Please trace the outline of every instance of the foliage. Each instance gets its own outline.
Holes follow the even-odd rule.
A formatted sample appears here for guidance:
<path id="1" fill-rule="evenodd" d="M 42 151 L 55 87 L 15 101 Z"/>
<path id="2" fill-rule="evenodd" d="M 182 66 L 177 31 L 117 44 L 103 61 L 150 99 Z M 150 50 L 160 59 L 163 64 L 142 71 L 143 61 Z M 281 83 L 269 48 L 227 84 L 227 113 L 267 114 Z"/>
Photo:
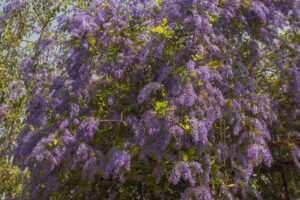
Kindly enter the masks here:
<path id="1" fill-rule="evenodd" d="M 1 88 L 0 117 L 2 131 L 1 154 L 13 159 L 13 166 L 8 162 L 3 162 L 0 166 L 9 166 L 12 171 L 0 170 L 1 174 L 14 174 L 1 192 L 13 196 L 18 195 L 24 199 L 239 199 L 291 199 L 299 197 L 299 178 L 288 172 L 298 174 L 300 167 L 300 107 L 299 30 L 300 6 L 297 0 L 284 1 L 250 0 L 175 0 L 150 0 L 36 1 L 13 0 L 5 4 L 0 20 L 1 30 L 0 84 Z M 25 179 L 19 169 L 31 174 Z"/>

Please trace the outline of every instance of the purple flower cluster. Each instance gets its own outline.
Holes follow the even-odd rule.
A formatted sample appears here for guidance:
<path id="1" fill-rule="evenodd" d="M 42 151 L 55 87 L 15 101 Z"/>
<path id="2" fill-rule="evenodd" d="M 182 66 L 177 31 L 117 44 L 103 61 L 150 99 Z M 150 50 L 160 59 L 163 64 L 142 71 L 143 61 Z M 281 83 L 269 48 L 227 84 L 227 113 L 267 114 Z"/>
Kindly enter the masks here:
<path id="1" fill-rule="evenodd" d="M 69 36 L 63 46 L 62 59 L 56 76 L 37 81 L 33 95 L 29 102 L 26 117 L 26 126 L 18 138 L 15 153 L 15 161 L 24 168 L 28 167 L 33 174 L 31 187 L 41 184 L 46 184 L 50 178 L 59 182 L 61 173 L 79 172 L 84 180 L 94 181 L 129 182 L 135 180 L 134 174 L 146 180 L 152 172 L 159 175 L 157 183 L 164 182 L 171 187 L 183 186 L 181 193 L 181 199 L 213 199 L 215 193 L 211 191 L 217 184 L 224 198 L 235 199 L 231 196 L 243 194 L 247 197 L 255 168 L 264 165 L 272 167 L 273 156 L 268 144 L 276 133 L 270 127 L 277 123 L 281 114 L 274 107 L 279 104 L 265 85 L 271 79 L 281 77 L 277 72 L 267 71 L 273 61 L 269 59 L 269 53 L 274 57 L 283 58 L 273 48 L 279 48 L 282 41 L 279 30 L 287 26 L 294 26 L 295 4 L 282 4 L 276 1 L 255 0 L 251 1 L 183 0 L 170 1 L 138 0 L 129 1 L 113 0 L 95 0 L 85 9 L 76 8 L 58 20 L 60 30 Z M 299 70 L 294 66 L 289 73 L 289 88 L 293 102 L 300 102 L 300 79 Z M 24 58 L 20 67 L 26 80 L 33 76 L 35 62 L 29 58 Z M 51 39 L 36 44 L 42 51 L 55 43 Z M 299 148 L 293 151 L 294 162 L 299 166 Z M 236 185 L 235 189 L 229 191 L 224 184 L 229 181 Z M 15 94 L 11 98 L 18 98 Z"/>
<path id="2" fill-rule="evenodd" d="M 27 119 L 28 123 L 34 126 L 42 126 L 44 123 L 45 125 L 45 114 L 48 108 L 48 105 L 46 99 L 42 96 L 36 95 L 38 96 L 33 97 L 28 107 L 28 115 Z"/>
<path id="3" fill-rule="evenodd" d="M 25 1 L 23 0 L 13 0 L 7 4 L 3 7 L 3 10 L 4 16 L 9 17 L 17 13 L 23 8 L 25 7 Z"/>
<path id="4" fill-rule="evenodd" d="M 176 164 L 171 173 L 169 177 L 169 182 L 176 185 L 177 184 L 178 184 L 181 179 L 188 182 L 191 186 L 194 186 L 196 182 L 195 180 L 199 174 L 203 172 L 202 168 L 200 163 L 195 161 L 190 161 L 192 162 L 180 162 Z"/>
<path id="5" fill-rule="evenodd" d="M 125 151 L 113 151 L 111 154 L 110 159 L 104 171 L 104 177 L 109 177 L 110 175 L 115 178 L 120 176 L 120 172 L 122 168 L 123 168 L 128 171 L 130 170 L 130 161 L 131 159 L 129 154 Z"/>

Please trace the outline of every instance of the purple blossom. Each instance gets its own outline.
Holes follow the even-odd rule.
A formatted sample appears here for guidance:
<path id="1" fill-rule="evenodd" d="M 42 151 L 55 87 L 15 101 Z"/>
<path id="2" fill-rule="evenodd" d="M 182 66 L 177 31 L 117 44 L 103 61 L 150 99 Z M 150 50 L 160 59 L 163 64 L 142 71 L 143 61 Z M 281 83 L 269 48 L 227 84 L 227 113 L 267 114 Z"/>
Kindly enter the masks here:
<path id="1" fill-rule="evenodd" d="M 195 15 L 197 16 L 194 16 L 194 21 L 196 30 L 199 34 L 203 34 L 211 32 L 211 28 L 207 18 L 199 15 Z"/>
<path id="2" fill-rule="evenodd" d="M 253 123 L 254 123 L 254 125 L 257 130 L 258 131 L 263 135 L 265 139 L 270 140 L 271 140 L 271 135 L 267 127 L 267 126 L 264 121 L 261 121 L 257 119 L 255 119 Z"/>
<path id="3" fill-rule="evenodd" d="M 70 114 L 71 119 L 72 118 L 77 117 L 80 111 L 80 106 L 77 104 L 72 104 L 69 106 Z"/>
<path id="4" fill-rule="evenodd" d="M 195 181 L 192 175 L 192 173 L 189 167 L 188 163 L 182 163 L 180 166 L 180 168 L 182 175 L 183 180 L 187 181 L 193 186 L 195 183 Z"/>
<path id="5" fill-rule="evenodd" d="M 36 145 L 29 156 L 25 161 L 25 164 L 30 165 L 33 170 L 33 175 L 35 176 L 42 173 L 42 177 L 47 177 L 61 162 L 63 158 L 64 152 L 64 148 L 57 148 L 53 150 L 49 150 L 49 145 L 54 141 L 54 137 L 53 136 L 49 136 L 41 139 Z"/>
<path id="6" fill-rule="evenodd" d="M 85 33 L 88 32 L 93 31 L 97 26 L 94 20 L 88 13 L 82 12 L 79 11 L 79 12 L 75 14 L 75 16 L 62 17 L 59 21 L 62 27 L 66 28 L 66 30 L 75 36 L 79 37 Z"/>
<path id="7" fill-rule="evenodd" d="M 15 14 L 20 11 L 20 10 L 24 8 L 25 4 L 25 1 L 23 0 L 13 0 L 7 4 L 3 7 L 3 11 L 5 15 L 5 16 L 9 16 L 10 18 L 10 16 Z"/>
<path id="8" fill-rule="evenodd" d="M 199 143 L 203 145 L 207 145 L 208 143 L 208 129 L 206 124 L 205 121 L 199 121 L 196 119 L 191 119 L 190 124 L 191 122 L 192 130 L 192 138 L 194 143 L 197 144 Z"/>
<path id="9" fill-rule="evenodd" d="M 159 83 L 157 82 L 154 82 L 147 84 L 140 92 L 137 98 L 137 102 L 139 103 L 143 103 L 144 101 L 148 100 L 148 99 L 152 92 L 153 93 L 161 88 L 163 86 Z"/>
<path id="10" fill-rule="evenodd" d="M 63 133 L 60 138 L 60 139 L 63 143 L 63 144 L 67 146 L 68 145 L 74 145 L 77 141 L 75 136 L 71 134 L 71 132 L 69 130 L 65 129 Z"/>
<path id="11" fill-rule="evenodd" d="M 88 144 L 84 143 L 80 143 L 75 149 L 75 153 L 72 157 L 73 159 L 67 164 L 68 168 L 75 169 L 79 167 L 82 167 L 86 161 L 90 158 L 90 154 L 91 155 L 93 151 L 92 148 Z"/>
<path id="12" fill-rule="evenodd" d="M 146 112 L 145 112 L 142 117 L 142 121 L 144 122 L 144 126 L 146 129 L 149 135 L 153 135 L 158 134 L 161 128 L 161 126 L 160 122 L 156 117 L 154 112 L 150 111 Z"/>
<path id="13" fill-rule="evenodd" d="M 109 106 L 110 104 L 110 106 L 113 105 L 114 101 L 114 97 L 113 96 L 109 96 L 107 100 Z"/>
<path id="14" fill-rule="evenodd" d="M 58 130 L 63 130 L 67 128 L 69 125 L 69 120 L 67 119 L 63 120 L 59 123 L 58 127 L 60 129 Z"/>
<path id="15" fill-rule="evenodd" d="M 171 2 L 166 4 L 165 3 L 163 10 L 163 11 L 170 20 L 173 21 L 181 20 L 182 18 L 182 14 L 180 5 L 179 5 L 176 3 Z"/>
<path id="16" fill-rule="evenodd" d="M 10 93 L 9 95 L 9 99 L 15 101 L 13 100 L 17 100 L 22 97 L 26 94 L 26 91 L 25 86 L 23 81 L 13 81 L 11 83 L 10 81 L 8 88 L 9 86 Z"/>
<path id="17" fill-rule="evenodd" d="M 228 146 L 228 145 L 221 143 L 217 145 L 217 150 L 216 148 L 217 154 L 217 158 L 218 162 L 222 162 L 226 160 L 226 158 L 227 160 L 230 154 L 230 150 Z"/>
<path id="18" fill-rule="evenodd" d="M 181 141 L 179 140 L 184 136 L 184 132 L 183 128 L 182 128 L 179 126 L 173 126 L 169 129 L 170 133 L 171 134 L 175 137 L 177 141 Z"/>
<path id="19" fill-rule="evenodd" d="M 45 122 L 45 117 L 44 115 L 48 108 L 48 104 L 44 97 L 38 95 L 34 97 L 33 97 L 29 105 L 28 110 L 28 114 L 29 112 L 27 119 L 28 123 L 29 123 L 35 126 L 40 126 L 44 124 Z"/>
<path id="20" fill-rule="evenodd" d="M 22 161 L 22 166 L 24 165 L 24 161 L 26 157 L 30 155 L 32 151 L 35 147 L 42 137 L 42 135 L 36 132 L 32 131 L 28 129 L 24 129 L 18 138 L 17 143 L 18 144 L 14 151 L 15 158 L 14 158 L 18 163 L 18 161 Z"/>
<path id="21" fill-rule="evenodd" d="M 187 64 L 186 64 L 188 69 L 191 70 L 195 70 L 196 63 L 194 61 L 190 60 L 189 60 Z"/>
<path id="22" fill-rule="evenodd" d="M 169 182 L 170 182 L 175 185 L 179 182 L 181 178 L 186 181 L 187 181 L 192 185 L 196 184 L 195 183 L 195 181 L 192 175 L 192 173 L 188 163 L 186 162 L 179 162 L 173 169 L 170 176 L 169 177 Z"/>
<path id="23" fill-rule="evenodd" d="M 177 168 L 179 167 L 175 167 L 172 171 L 170 177 L 169 175 L 169 179 L 168 179 L 170 183 L 174 184 L 174 185 L 178 184 L 181 178 L 181 171 Z"/>
<path id="24" fill-rule="evenodd" d="M 20 64 L 21 69 L 25 76 L 28 74 L 26 73 L 32 73 L 34 62 L 30 57 L 26 57 L 23 59 L 22 60 Z"/>
<path id="25" fill-rule="evenodd" d="M 255 144 L 251 146 L 250 146 L 247 151 L 247 160 L 254 163 L 256 165 L 261 164 L 259 163 L 263 162 L 269 167 L 271 166 L 273 159 L 271 154 L 268 148 L 262 145 Z"/>
<path id="26" fill-rule="evenodd" d="M 84 120 L 80 123 L 80 124 L 78 128 L 77 139 L 89 140 L 93 138 L 95 134 L 98 129 L 99 121 L 96 119 L 92 117 L 89 118 Z"/>
<path id="27" fill-rule="evenodd" d="M 201 174 L 203 171 L 202 166 L 199 162 L 195 161 L 191 161 L 189 164 L 190 167 L 192 171 L 195 175 Z"/>
<path id="28" fill-rule="evenodd" d="M 233 130 L 233 134 L 236 136 L 239 135 L 240 131 L 242 130 L 241 121 L 242 120 L 238 119 L 234 126 Z"/>
<path id="29" fill-rule="evenodd" d="M 209 82 L 209 81 L 211 77 L 211 72 L 208 67 L 200 66 L 202 67 L 198 67 L 196 70 L 197 72 L 200 76 L 202 81 L 206 83 Z"/>
<path id="30" fill-rule="evenodd" d="M 183 89 L 182 93 L 176 98 L 176 102 L 180 105 L 189 107 L 193 106 L 196 102 L 197 100 L 197 96 L 193 87 L 191 84 L 187 84 L 189 85 L 186 85 Z"/>
<path id="31" fill-rule="evenodd" d="M 104 175 L 104 177 L 108 178 L 110 175 L 114 178 L 120 177 L 121 170 L 123 169 L 127 171 L 131 170 L 130 169 L 130 161 L 131 159 L 129 153 L 125 151 L 114 151 L 111 153 L 111 157 L 105 168 Z"/>
<path id="32" fill-rule="evenodd" d="M 51 48 L 55 45 L 55 40 L 52 38 L 48 38 L 40 40 L 39 40 L 37 44 L 37 47 L 40 52 L 44 51 Z"/>
<path id="33" fill-rule="evenodd" d="M 267 21 L 267 16 L 269 12 L 269 9 L 261 2 L 257 1 L 253 1 L 252 3 L 252 7 L 251 8 L 262 21 L 262 22 L 266 23 Z"/>
<path id="34" fill-rule="evenodd" d="M 180 95 L 182 90 L 183 90 L 183 86 L 178 79 L 171 79 L 170 81 L 169 79 L 167 86 L 169 88 L 167 88 L 170 95 L 172 96 L 176 96 Z"/>
<path id="35" fill-rule="evenodd" d="M 290 78 L 291 76 L 290 83 L 290 91 L 291 95 L 294 99 L 295 103 L 298 105 L 300 105 L 300 74 L 296 67 L 295 66 L 290 69 Z"/>

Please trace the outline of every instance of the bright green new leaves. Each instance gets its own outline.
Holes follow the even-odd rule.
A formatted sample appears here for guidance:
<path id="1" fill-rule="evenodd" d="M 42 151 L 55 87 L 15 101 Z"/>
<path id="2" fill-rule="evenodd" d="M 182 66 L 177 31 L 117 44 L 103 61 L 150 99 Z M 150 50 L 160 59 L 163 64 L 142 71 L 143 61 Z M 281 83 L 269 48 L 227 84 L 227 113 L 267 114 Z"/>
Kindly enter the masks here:
<path id="1" fill-rule="evenodd" d="M 165 38 L 172 38 L 174 35 L 174 31 L 168 27 L 168 22 L 167 18 L 163 18 L 162 23 L 158 25 L 150 28 L 150 32 L 156 34 L 157 34 Z"/>
<path id="2" fill-rule="evenodd" d="M 159 7 L 161 5 L 161 1 L 163 0 L 155 0 L 156 3 Z"/>
<path id="3" fill-rule="evenodd" d="M 21 192 L 22 190 L 22 186 L 21 181 L 22 177 L 21 172 L 18 167 L 14 166 L 10 164 L 6 161 L 1 159 L 0 162 L 0 182 L 1 180 L 0 189 L 0 194 L 2 194 L 4 196 L 10 196 L 14 197 L 18 196 Z"/>
<path id="4" fill-rule="evenodd" d="M 168 112 L 170 109 L 168 101 L 155 101 L 154 104 L 154 109 L 156 113 L 160 116 L 165 116 Z"/>

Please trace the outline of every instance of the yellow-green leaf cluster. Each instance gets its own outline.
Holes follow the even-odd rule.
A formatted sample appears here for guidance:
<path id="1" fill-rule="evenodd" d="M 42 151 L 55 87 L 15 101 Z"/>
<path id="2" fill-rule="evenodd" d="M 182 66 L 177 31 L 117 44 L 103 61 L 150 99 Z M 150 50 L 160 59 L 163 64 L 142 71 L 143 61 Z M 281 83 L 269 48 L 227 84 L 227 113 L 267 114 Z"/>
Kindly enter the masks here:
<path id="1" fill-rule="evenodd" d="M 161 23 L 162 24 L 160 24 L 156 26 L 151 27 L 150 30 L 151 33 L 158 34 L 162 36 L 163 37 L 168 38 L 172 38 L 174 35 L 174 31 L 169 28 L 168 26 L 168 22 L 167 18 L 164 18 Z"/>
<path id="2" fill-rule="evenodd" d="M 168 101 L 155 101 L 154 104 L 154 109 L 156 113 L 160 116 L 165 116 L 170 109 Z"/>

